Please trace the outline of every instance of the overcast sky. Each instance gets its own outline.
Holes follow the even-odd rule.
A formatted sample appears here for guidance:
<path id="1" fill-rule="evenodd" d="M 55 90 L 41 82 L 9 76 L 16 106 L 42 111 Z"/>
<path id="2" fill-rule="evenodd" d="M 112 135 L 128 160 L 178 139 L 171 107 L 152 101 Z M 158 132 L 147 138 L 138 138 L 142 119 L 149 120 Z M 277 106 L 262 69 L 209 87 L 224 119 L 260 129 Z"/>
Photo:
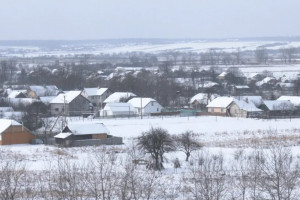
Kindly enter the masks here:
<path id="1" fill-rule="evenodd" d="M 33 39 L 103 39 L 126 38 L 220 38 L 270 36 L 300 36 L 300 0 L 0 0 L 0 40 Z"/>

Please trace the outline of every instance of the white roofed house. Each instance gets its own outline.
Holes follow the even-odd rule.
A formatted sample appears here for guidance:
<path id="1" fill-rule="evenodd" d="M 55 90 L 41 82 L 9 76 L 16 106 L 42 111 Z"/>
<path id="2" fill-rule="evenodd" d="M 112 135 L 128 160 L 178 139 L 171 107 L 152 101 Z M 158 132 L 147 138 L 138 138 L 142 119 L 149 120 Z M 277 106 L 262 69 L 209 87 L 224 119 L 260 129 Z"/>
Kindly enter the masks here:
<path id="1" fill-rule="evenodd" d="M 135 97 L 137 96 L 133 93 L 129 92 L 116 92 L 112 94 L 109 97 L 104 100 L 104 103 L 115 103 L 126 102 L 131 98 Z"/>
<path id="2" fill-rule="evenodd" d="M 87 95 L 86 96 L 91 102 L 95 106 L 102 108 L 102 105 L 105 99 L 107 99 L 108 96 L 112 94 L 112 92 L 107 88 L 84 88 L 83 93 L 83 95 Z"/>
<path id="3" fill-rule="evenodd" d="M 125 117 L 134 116 L 136 112 L 135 113 L 135 108 L 129 103 L 107 103 L 103 109 L 101 110 L 100 111 L 100 117 Z"/>
<path id="4" fill-rule="evenodd" d="M 50 102 L 51 112 L 52 115 L 62 115 L 67 114 L 65 115 L 72 116 L 81 115 L 85 113 L 90 112 L 92 111 L 92 107 L 90 101 L 84 96 L 83 96 L 81 91 L 70 91 L 64 94 L 60 94 L 56 97 Z"/>
<path id="5" fill-rule="evenodd" d="M 233 97 L 218 97 L 213 100 L 207 105 L 208 111 L 210 113 L 216 115 L 220 115 L 229 116 L 229 110 L 230 106 L 232 103 L 234 99 Z"/>
<path id="6" fill-rule="evenodd" d="M 282 100 L 291 102 L 294 106 L 295 108 L 299 110 L 300 108 L 300 96 L 282 96 L 277 99 L 278 100 Z"/>
<path id="7" fill-rule="evenodd" d="M 160 113 L 163 107 L 155 100 L 151 98 L 147 98 L 135 97 L 131 99 L 127 102 L 130 103 L 135 109 L 135 113 L 141 115 L 149 115 L 152 113 Z"/>
<path id="8" fill-rule="evenodd" d="M 197 94 L 191 98 L 189 102 L 190 106 L 191 107 L 195 109 L 206 109 L 206 107 L 208 104 L 209 103 L 219 95 L 215 94 L 203 93 L 199 93 Z"/>
<path id="9" fill-rule="evenodd" d="M 263 110 L 260 109 L 255 106 L 255 104 L 250 101 L 251 102 L 247 102 L 243 100 L 234 99 L 230 106 L 229 111 L 230 116 L 235 117 L 242 117 L 246 118 L 261 117 L 263 114 Z"/>
<path id="10" fill-rule="evenodd" d="M 260 108 L 264 110 L 268 115 L 268 117 L 285 116 L 289 117 L 293 114 L 296 109 L 295 107 L 290 101 L 286 100 L 265 100 L 263 105 Z"/>

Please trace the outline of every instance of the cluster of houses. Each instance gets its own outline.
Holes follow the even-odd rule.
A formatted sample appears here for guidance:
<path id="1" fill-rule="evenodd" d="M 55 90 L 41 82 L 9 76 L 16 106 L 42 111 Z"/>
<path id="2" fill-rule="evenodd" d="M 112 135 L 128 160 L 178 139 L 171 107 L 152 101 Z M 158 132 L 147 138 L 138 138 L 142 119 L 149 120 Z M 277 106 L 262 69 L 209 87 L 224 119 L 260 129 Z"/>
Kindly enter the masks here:
<path id="1" fill-rule="evenodd" d="M 49 111 L 52 116 L 64 115 L 69 116 L 88 115 L 92 114 L 99 117 L 125 116 L 144 115 L 148 115 L 152 113 L 160 113 L 163 107 L 155 100 L 151 98 L 139 97 L 135 94 L 130 92 L 113 92 L 107 88 L 84 88 L 83 90 L 65 91 L 60 91 L 56 86 L 51 85 L 47 86 L 29 86 L 25 89 L 19 90 L 8 89 L 3 92 L 1 100 L 10 105 L 6 109 L 7 112 L 3 112 L 6 116 L 9 109 L 9 112 L 13 112 L 13 107 L 16 108 L 29 105 L 35 102 L 41 102 L 48 106 L 49 106 Z M 13 113 L 17 114 L 21 113 Z M 1 108 L 0 113 L 1 115 Z"/>
<path id="2" fill-rule="evenodd" d="M 300 103 L 300 96 L 282 96 L 275 100 L 265 100 L 260 96 L 218 96 L 217 94 L 213 94 L 209 95 L 205 93 L 200 93 L 191 98 L 190 105 L 193 108 L 207 110 L 207 114 L 214 115 L 218 115 L 231 117 L 262 118 L 270 118 L 278 116 L 284 116 L 289 117 L 293 115 L 299 115 Z"/>

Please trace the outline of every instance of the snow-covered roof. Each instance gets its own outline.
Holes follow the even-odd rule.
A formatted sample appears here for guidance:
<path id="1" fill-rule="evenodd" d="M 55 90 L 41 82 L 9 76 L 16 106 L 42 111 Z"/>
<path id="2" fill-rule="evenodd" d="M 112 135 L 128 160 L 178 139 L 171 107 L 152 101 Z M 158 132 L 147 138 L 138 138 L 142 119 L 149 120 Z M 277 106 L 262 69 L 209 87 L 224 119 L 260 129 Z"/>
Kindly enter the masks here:
<path id="1" fill-rule="evenodd" d="M 0 125 L 1 123 L 0 130 L 0 134 L 1 134 L 12 125 L 16 126 L 20 125 L 22 125 L 14 120 L 6 119 L 0 119 Z"/>
<path id="2" fill-rule="evenodd" d="M 270 83 L 271 81 L 275 81 L 277 80 L 273 77 L 267 77 L 262 80 L 256 83 L 256 86 L 262 86 L 264 84 Z"/>
<path id="3" fill-rule="evenodd" d="M 294 83 L 286 83 L 280 82 L 282 83 L 275 84 L 278 85 L 282 88 L 290 88 L 294 87 Z"/>
<path id="4" fill-rule="evenodd" d="M 113 112 L 134 112 L 135 109 L 134 108 L 132 105 L 133 104 L 127 103 L 107 103 L 104 108 L 103 110 L 109 111 L 107 110 L 109 110 Z"/>
<path id="5" fill-rule="evenodd" d="M 242 100 L 246 102 L 251 102 L 257 107 L 261 106 L 263 104 L 263 100 L 261 96 L 236 96 L 233 98 L 240 100 Z"/>
<path id="6" fill-rule="evenodd" d="M 191 104 L 196 100 L 201 104 L 207 104 L 207 101 L 208 103 L 210 102 L 218 96 L 217 94 L 211 94 L 210 98 L 208 101 L 208 96 L 207 93 L 199 93 L 197 94 L 191 98 L 189 103 Z"/>
<path id="7" fill-rule="evenodd" d="M 14 111 L 12 107 L 0 107 L 0 112 L 13 112 Z"/>
<path id="8" fill-rule="evenodd" d="M 199 87 L 206 88 L 211 88 L 217 85 L 220 85 L 218 83 L 210 81 L 205 81 L 204 83 L 200 83 L 199 86 Z"/>
<path id="9" fill-rule="evenodd" d="M 100 96 L 109 89 L 107 88 L 84 88 L 84 90 L 88 96 Z"/>
<path id="10" fill-rule="evenodd" d="M 226 108 L 233 102 L 234 98 L 232 97 L 218 97 L 216 98 L 210 102 L 207 106 L 208 108 L 210 107 L 225 108 Z"/>
<path id="11" fill-rule="evenodd" d="M 75 135 L 81 135 L 98 134 L 105 133 L 109 134 L 109 130 L 107 129 L 103 123 L 87 122 L 75 122 L 73 123 L 69 123 L 67 126 L 74 136 Z"/>
<path id="12" fill-rule="evenodd" d="M 43 96 L 52 96 L 57 95 L 59 91 L 57 87 L 54 85 L 38 86 L 40 85 L 31 85 L 33 86 L 29 86 L 30 90 L 34 91 L 36 95 L 40 97 Z"/>
<path id="13" fill-rule="evenodd" d="M 262 110 L 257 108 L 252 102 L 250 102 L 248 103 L 242 100 L 240 100 L 234 99 L 234 103 L 236 103 L 238 107 L 242 110 L 250 112 L 261 112 Z"/>
<path id="14" fill-rule="evenodd" d="M 8 98 L 16 98 L 18 95 L 23 94 L 25 95 L 26 94 L 26 90 L 11 90 L 8 95 Z"/>
<path id="15" fill-rule="evenodd" d="M 51 101 L 55 98 L 57 97 L 55 96 L 48 96 L 44 97 L 40 97 L 41 102 L 42 102 L 47 105 L 50 104 Z"/>
<path id="16" fill-rule="evenodd" d="M 249 86 L 245 85 L 235 85 L 235 88 L 238 89 L 249 89 Z"/>
<path id="17" fill-rule="evenodd" d="M 227 72 L 222 72 L 222 73 L 217 76 L 219 77 L 225 77 L 227 74 Z"/>
<path id="18" fill-rule="evenodd" d="M 39 100 L 30 98 L 10 98 L 8 99 L 9 103 L 13 104 L 15 106 L 22 105 L 26 105 L 24 106 L 30 105 L 35 102 L 39 102 Z"/>
<path id="19" fill-rule="evenodd" d="M 54 138 L 57 138 L 64 139 L 72 135 L 72 133 L 66 132 L 64 133 L 60 133 L 54 136 Z"/>
<path id="20" fill-rule="evenodd" d="M 294 110 L 295 108 L 293 104 L 289 101 L 283 100 L 265 100 L 264 103 L 269 110 L 274 111 Z"/>
<path id="21" fill-rule="evenodd" d="M 137 96 L 133 93 L 129 92 L 116 92 L 112 94 L 106 99 L 105 99 L 104 103 L 116 102 L 115 103 L 122 101 L 120 100 L 124 98 L 127 99 L 131 97 L 133 97 Z"/>
<path id="22" fill-rule="evenodd" d="M 73 101 L 74 99 L 80 95 L 81 95 L 81 91 L 70 91 L 64 94 L 60 94 L 56 97 L 50 102 L 51 104 L 58 103 L 69 103 Z"/>
<path id="23" fill-rule="evenodd" d="M 295 106 L 300 106 L 300 96 L 282 96 L 277 99 L 278 100 L 282 100 L 289 101 Z"/>
<path id="24" fill-rule="evenodd" d="M 127 102 L 130 103 L 133 107 L 138 108 L 140 108 L 142 106 L 143 108 L 147 106 L 150 102 L 155 102 L 157 101 L 151 98 L 144 98 L 136 97 L 131 99 Z"/>

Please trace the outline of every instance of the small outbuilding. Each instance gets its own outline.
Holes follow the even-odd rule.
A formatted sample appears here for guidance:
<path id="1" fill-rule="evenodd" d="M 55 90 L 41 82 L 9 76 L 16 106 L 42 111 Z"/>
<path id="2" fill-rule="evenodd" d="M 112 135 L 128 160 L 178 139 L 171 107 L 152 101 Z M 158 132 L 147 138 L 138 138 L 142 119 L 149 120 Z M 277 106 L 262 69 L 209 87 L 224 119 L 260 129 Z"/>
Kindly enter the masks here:
<path id="1" fill-rule="evenodd" d="M 30 144 L 33 139 L 35 139 L 35 135 L 33 134 L 26 128 L 21 124 L 17 122 L 14 120 L 4 119 L 0 119 L 0 145 L 4 145 L 21 144 Z"/>

